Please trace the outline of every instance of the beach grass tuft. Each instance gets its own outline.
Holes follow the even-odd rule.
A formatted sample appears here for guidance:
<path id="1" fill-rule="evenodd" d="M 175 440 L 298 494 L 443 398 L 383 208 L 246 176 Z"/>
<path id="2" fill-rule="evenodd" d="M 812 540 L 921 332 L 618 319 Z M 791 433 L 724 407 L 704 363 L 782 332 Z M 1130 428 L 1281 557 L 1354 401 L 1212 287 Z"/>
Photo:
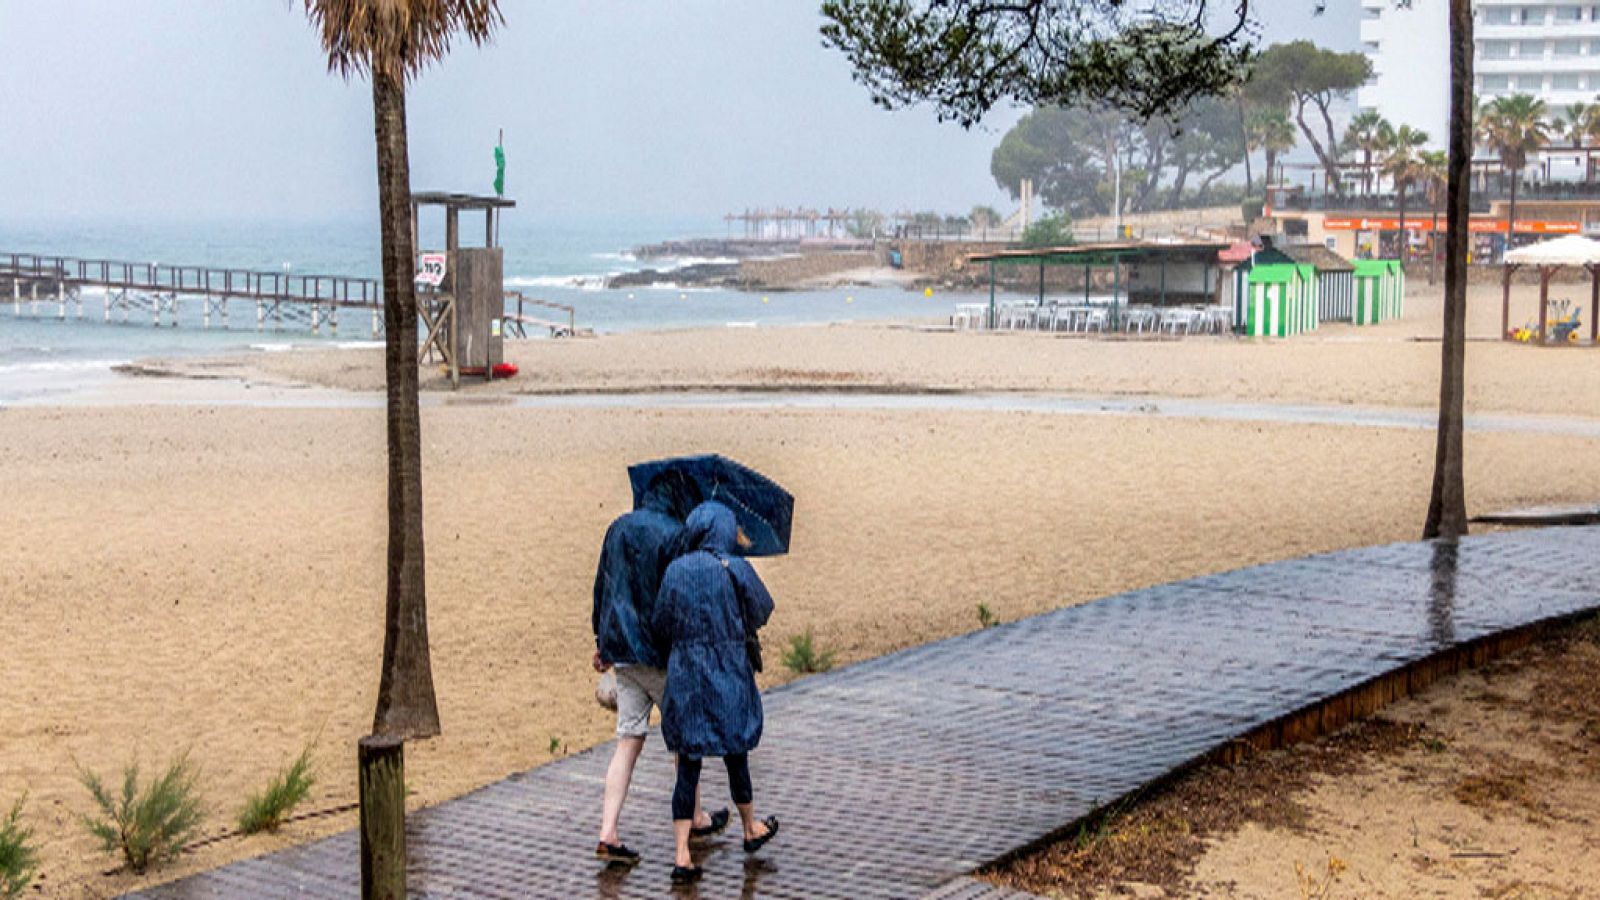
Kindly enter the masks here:
<path id="1" fill-rule="evenodd" d="M 979 603 L 977 606 L 977 616 L 981 628 L 985 629 L 997 626 L 1000 623 L 998 618 L 986 603 Z"/>
<path id="2" fill-rule="evenodd" d="M 308 743 L 296 759 L 278 773 L 262 792 L 250 796 L 239 816 L 238 825 L 240 831 L 246 835 L 264 832 L 276 832 L 289 817 L 295 808 L 305 800 L 316 781 L 312 756 L 315 748 L 315 741 Z"/>
<path id="3" fill-rule="evenodd" d="M 197 832 L 203 817 L 198 790 L 198 770 L 185 752 L 171 761 L 159 777 L 141 786 L 137 761 L 125 767 L 120 793 L 114 795 L 97 774 L 80 768 L 80 779 L 93 798 L 98 809 L 98 816 L 83 816 L 83 822 L 93 836 L 99 840 L 107 854 L 121 857 L 126 865 L 136 873 L 142 873 L 152 864 L 174 859 Z"/>
<path id="4" fill-rule="evenodd" d="M 812 629 L 808 627 L 804 633 L 792 636 L 788 649 L 783 652 L 783 664 L 792 672 L 799 674 L 826 672 L 833 668 L 835 655 L 833 650 L 821 650 L 817 647 Z"/>
<path id="5" fill-rule="evenodd" d="M 21 825 L 21 814 L 26 799 L 26 795 L 19 798 L 6 817 L 0 820 L 0 899 L 9 900 L 20 896 L 31 882 L 37 870 L 37 853 L 33 843 L 33 830 Z"/>

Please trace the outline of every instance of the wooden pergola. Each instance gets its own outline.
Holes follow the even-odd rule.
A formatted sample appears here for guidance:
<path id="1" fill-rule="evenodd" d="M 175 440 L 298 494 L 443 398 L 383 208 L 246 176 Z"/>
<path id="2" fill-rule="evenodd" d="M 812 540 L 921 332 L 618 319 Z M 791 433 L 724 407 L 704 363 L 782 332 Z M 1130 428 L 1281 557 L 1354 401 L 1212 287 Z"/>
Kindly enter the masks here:
<path id="1" fill-rule="evenodd" d="M 1591 275 L 1591 299 L 1589 338 L 1591 345 L 1595 345 L 1600 334 L 1600 242 L 1576 235 L 1571 235 L 1530 245 L 1508 252 L 1505 257 L 1503 275 L 1502 340 L 1511 340 L 1509 317 L 1511 284 L 1514 272 L 1521 267 L 1534 267 L 1538 270 L 1540 287 L 1537 344 L 1544 345 L 1547 339 L 1549 286 L 1552 276 L 1563 267 L 1583 268 Z"/>
<path id="2" fill-rule="evenodd" d="M 1043 304 L 1045 293 L 1045 271 L 1047 267 L 1083 267 L 1085 302 L 1089 297 L 1092 269 L 1110 267 L 1113 271 L 1112 325 L 1116 327 L 1123 302 L 1123 268 L 1130 263 L 1146 263 L 1158 265 L 1161 303 L 1166 303 L 1167 289 L 1166 269 L 1169 263 L 1197 263 L 1205 266 L 1204 281 L 1210 282 L 1210 268 L 1217 265 L 1218 254 L 1229 246 L 1224 243 L 1194 241 L 1186 242 L 1152 243 L 1133 241 L 1119 241 L 1065 246 L 1015 249 L 968 255 L 968 262 L 987 263 L 989 272 L 989 304 L 988 327 L 993 328 L 997 325 L 996 265 L 1038 267 L 1038 302 Z"/>

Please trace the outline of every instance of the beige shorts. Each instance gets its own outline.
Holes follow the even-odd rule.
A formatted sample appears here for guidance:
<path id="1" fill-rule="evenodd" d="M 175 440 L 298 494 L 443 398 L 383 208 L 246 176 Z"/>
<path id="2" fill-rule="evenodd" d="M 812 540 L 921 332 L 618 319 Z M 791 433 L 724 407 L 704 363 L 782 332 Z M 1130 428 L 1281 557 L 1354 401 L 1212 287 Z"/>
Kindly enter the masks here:
<path id="1" fill-rule="evenodd" d="M 652 708 L 660 705 L 664 693 L 666 670 L 646 666 L 629 665 L 616 667 L 617 685 L 617 724 L 616 733 L 618 737 L 645 737 L 648 733 Z"/>

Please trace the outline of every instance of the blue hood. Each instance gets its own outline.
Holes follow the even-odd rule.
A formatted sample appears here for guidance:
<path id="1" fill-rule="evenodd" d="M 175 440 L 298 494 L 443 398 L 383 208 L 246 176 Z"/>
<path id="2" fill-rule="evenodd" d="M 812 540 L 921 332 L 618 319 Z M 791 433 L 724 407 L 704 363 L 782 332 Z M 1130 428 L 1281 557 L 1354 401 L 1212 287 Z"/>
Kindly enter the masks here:
<path id="1" fill-rule="evenodd" d="M 707 551 L 724 556 L 735 555 L 738 551 L 737 537 L 738 523 L 735 515 L 727 506 L 715 501 L 708 501 L 699 505 L 690 513 L 680 540 L 684 552 Z"/>

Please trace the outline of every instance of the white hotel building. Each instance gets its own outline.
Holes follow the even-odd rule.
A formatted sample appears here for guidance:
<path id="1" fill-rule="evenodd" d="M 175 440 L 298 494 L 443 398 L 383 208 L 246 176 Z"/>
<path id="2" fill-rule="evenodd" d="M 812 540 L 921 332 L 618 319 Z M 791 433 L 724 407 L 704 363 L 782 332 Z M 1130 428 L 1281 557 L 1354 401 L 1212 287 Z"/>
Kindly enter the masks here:
<path id="1" fill-rule="evenodd" d="M 1475 0 L 1475 92 L 1484 99 L 1523 92 L 1544 100 L 1555 118 L 1574 102 L 1593 102 L 1600 91 L 1600 2 L 1528 2 L 1524 0 Z M 1374 65 L 1374 80 L 1357 92 L 1359 108 L 1376 110 L 1395 124 L 1409 124 L 1427 131 L 1436 145 L 1443 146 L 1448 114 L 1447 0 L 1413 0 L 1410 9 L 1398 8 L 1393 0 L 1361 0 L 1360 36 L 1362 48 Z"/>

